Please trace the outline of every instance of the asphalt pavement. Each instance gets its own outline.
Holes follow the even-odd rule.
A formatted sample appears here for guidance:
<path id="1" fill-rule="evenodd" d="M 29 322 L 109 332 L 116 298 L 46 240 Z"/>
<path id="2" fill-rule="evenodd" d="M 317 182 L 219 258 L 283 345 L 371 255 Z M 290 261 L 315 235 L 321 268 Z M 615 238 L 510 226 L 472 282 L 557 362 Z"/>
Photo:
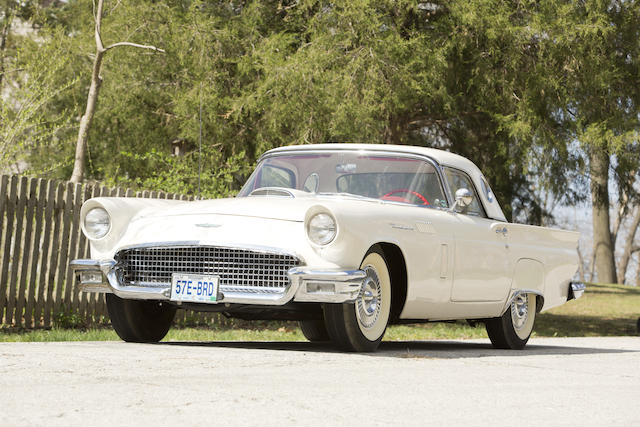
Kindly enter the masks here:
<path id="1" fill-rule="evenodd" d="M 335 352 L 328 346 L 303 343 L 240 342 L 175 342 L 145 345 L 111 342 L 0 343 L 0 412 L 3 425 L 84 425 L 277 425 L 347 425 L 351 426 L 394 425 L 488 425 L 531 426 L 560 425 L 583 426 L 640 425 L 640 337 L 608 338 L 533 338 L 525 351 L 493 350 L 487 340 L 457 341 L 386 342 L 374 354 L 350 354 Z"/>

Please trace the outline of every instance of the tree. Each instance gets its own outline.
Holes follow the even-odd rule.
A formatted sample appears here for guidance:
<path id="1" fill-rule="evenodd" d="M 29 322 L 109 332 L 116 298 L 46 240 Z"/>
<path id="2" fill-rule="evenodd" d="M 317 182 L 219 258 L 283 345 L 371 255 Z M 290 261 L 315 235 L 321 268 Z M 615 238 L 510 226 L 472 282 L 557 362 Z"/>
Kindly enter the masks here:
<path id="1" fill-rule="evenodd" d="M 204 196 L 214 197 L 235 192 L 258 156 L 268 148 L 294 143 L 341 141 L 414 144 L 449 149 L 472 159 L 485 172 L 509 218 L 539 224 L 553 224 L 552 209 L 557 203 L 570 204 L 585 198 L 592 183 L 594 198 L 608 203 L 608 195 L 601 195 L 611 178 L 624 183 L 637 161 L 638 35 L 637 1 L 584 1 L 510 2 L 483 0 L 418 3 L 411 1 L 276 1 L 226 2 L 184 1 L 150 2 L 130 0 L 87 22 L 90 3 L 70 0 L 42 22 L 41 44 L 25 44 L 25 51 L 63 52 L 69 59 L 56 81 L 65 88 L 70 75 L 78 75 L 78 82 L 50 100 L 44 108 L 77 119 L 79 99 L 89 97 L 74 146 L 71 132 L 62 128 L 53 141 L 28 148 L 33 171 L 46 170 L 48 161 L 63 165 L 54 172 L 57 176 L 69 176 L 72 163 L 86 167 L 82 175 L 108 183 L 195 193 L 199 159 L 203 165 Z M 116 55 L 106 55 L 101 39 L 120 39 L 134 33 L 139 40 L 153 40 L 167 52 L 159 57 L 153 50 L 123 49 Z M 602 215 L 609 211 L 596 202 L 598 230 L 607 229 L 611 242 L 598 246 L 612 248 L 616 234 Z M 202 105 L 203 155 L 198 157 L 199 107 Z M 171 156 L 171 144 L 187 148 L 185 156 Z M 81 71 L 92 64 L 94 71 L 92 81 Z M 97 54 L 91 59 L 80 53 L 95 47 Z M 95 108 L 98 96 L 108 108 Z M 110 23 L 100 28 L 103 15 Z"/>
<path id="2" fill-rule="evenodd" d="M 619 284 L 624 284 L 630 259 L 636 253 L 640 253 L 640 244 L 634 242 L 636 237 L 638 228 L 640 228 L 640 205 L 637 206 L 630 225 L 618 266 L 617 278 Z M 640 266 L 638 268 L 640 271 Z"/>
<path id="3" fill-rule="evenodd" d="M 631 148 L 637 141 L 637 131 L 640 125 L 638 116 L 640 96 L 637 85 L 630 83 L 640 76 L 640 64 L 638 60 L 640 31 L 637 25 L 640 15 L 640 5 L 634 1 L 620 1 L 610 2 L 589 1 L 573 4 L 564 17 L 570 25 L 564 29 L 566 36 L 558 46 L 564 50 L 566 68 L 570 71 L 566 82 L 568 93 L 566 110 L 569 122 L 588 157 L 591 194 L 593 211 L 594 250 L 596 271 L 600 282 L 616 283 L 616 269 L 614 257 L 615 237 L 611 230 L 609 195 L 611 156 L 635 152 Z M 637 165 L 639 160 L 636 156 L 628 165 Z"/>
<path id="4" fill-rule="evenodd" d="M 108 51 L 117 47 L 126 46 L 152 50 L 159 52 L 165 52 L 163 50 L 151 45 L 145 45 L 128 42 L 119 42 L 111 44 L 105 47 L 102 42 L 101 29 L 103 14 L 103 6 L 104 0 L 98 0 L 97 9 L 94 2 L 95 14 L 94 12 L 96 53 L 94 58 L 90 85 L 87 100 L 86 110 L 80 121 L 78 133 L 73 171 L 71 175 L 70 181 L 78 183 L 82 180 L 84 175 L 85 153 L 87 142 L 87 136 L 94 115 L 102 81 L 101 72 L 102 63 L 105 55 Z"/>

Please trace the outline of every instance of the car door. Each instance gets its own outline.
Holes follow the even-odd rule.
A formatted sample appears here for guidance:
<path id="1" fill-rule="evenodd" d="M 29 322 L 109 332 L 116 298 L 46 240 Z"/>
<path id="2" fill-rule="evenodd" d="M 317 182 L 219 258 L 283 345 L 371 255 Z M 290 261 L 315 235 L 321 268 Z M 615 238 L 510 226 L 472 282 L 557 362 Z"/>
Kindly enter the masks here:
<path id="1" fill-rule="evenodd" d="M 453 168 L 445 167 L 444 172 L 448 185 L 453 196 L 459 188 L 466 188 L 473 193 L 473 201 L 466 209 L 451 213 L 455 218 L 454 236 L 455 244 L 455 251 L 453 263 L 453 282 L 451 294 L 451 300 L 455 302 L 480 302 L 501 301 L 509 291 L 511 279 L 510 273 L 511 267 L 508 244 L 508 224 L 504 222 L 493 220 L 487 217 L 475 187 L 471 179 L 465 172 Z"/>

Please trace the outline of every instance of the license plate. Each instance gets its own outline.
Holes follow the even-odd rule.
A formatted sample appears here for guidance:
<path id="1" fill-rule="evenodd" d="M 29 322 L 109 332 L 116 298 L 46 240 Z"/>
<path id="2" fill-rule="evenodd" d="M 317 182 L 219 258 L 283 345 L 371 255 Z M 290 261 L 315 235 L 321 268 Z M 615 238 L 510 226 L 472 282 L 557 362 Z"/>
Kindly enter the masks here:
<path id="1" fill-rule="evenodd" d="M 219 280 L 219 276 L 174 273 L 172 276 L 172 282 L 170 299 L 173 301 L 178 301 L 204 303 L 214 304 L 218 302 L 217 298 L 218 292 Z"/>

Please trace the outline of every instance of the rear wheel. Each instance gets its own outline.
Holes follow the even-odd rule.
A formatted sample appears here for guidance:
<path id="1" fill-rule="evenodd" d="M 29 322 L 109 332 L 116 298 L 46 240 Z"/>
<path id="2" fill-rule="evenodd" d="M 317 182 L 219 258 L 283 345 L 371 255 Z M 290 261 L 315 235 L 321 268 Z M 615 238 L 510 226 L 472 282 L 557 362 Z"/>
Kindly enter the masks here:
<path id="1" fill-rule="evenodd" d="M 329 336 L 326 328 L 323 319 L 317 320 L 304 320 L 300 321 L 300 327 L 302 332 L 306 339 L 312 342 L 320 342 L 329 341 Z"/>
<path id="2" fill-rule="evenodd" d="M 325 322 L 327 330 L 332 342 L 342 349 L 348 351 L 358 351 L 365 352 L 374 351 L 379 345 L 385 332 L 389 318 L 391 305 L 391 284 L 389 270 L 381 248 L 373 248 L 365 257 L 360 268 L 365 271 L 366 275 L 363 287 L 355 303 L 339 304 L 325 304 L 324 308 Z"/>
<path id="3" fill-rule="evenodd" d="M 160 341 L 167 333 L 175 316 L 176 310 L 174 306 L 156 301 L 123 299 L 113 294 L 108 293 L 106 296 L 107 307 L 113 328 L 121 339 L 127 342 L 134 342 L 143 343 Z"/>
<path id="4" fill-rule="evenodd" d="M 487 332 L 494 348 L 505 349 L 523 349 L 528 341 L 533 330 L 536 311 L 536 295 L 532 294 L 519 294 L 514 299 L 507 310 L 501 317 L 490 319 L 485 322 Z"/>

